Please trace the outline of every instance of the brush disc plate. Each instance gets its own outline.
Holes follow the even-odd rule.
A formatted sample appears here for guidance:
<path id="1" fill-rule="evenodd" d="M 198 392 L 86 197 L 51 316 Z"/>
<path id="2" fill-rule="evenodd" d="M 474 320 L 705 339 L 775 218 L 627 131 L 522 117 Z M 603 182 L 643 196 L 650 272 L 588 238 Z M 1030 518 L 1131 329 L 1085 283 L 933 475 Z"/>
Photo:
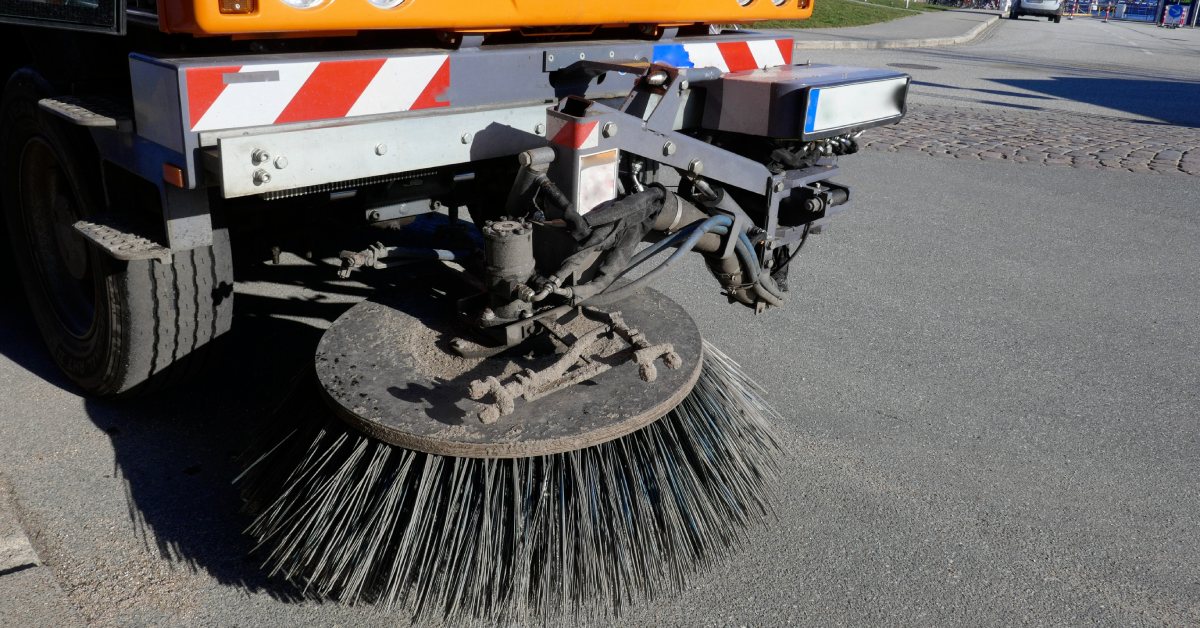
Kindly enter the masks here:
<path id="1" fill-rule="evenodd" d="M 486 425 L 477 416 L 482 404 L 467 397 L 470 381 L 493 376 L 504 382 L 521 368 L 542 368 L 556 361 L 555 344 L 539 336 L 501 355 L 483 359 L 464 359 L 449 349 L 450 340 L 461 336 L 445 303 L 426 297 L 393 297 L 360 302 L 342 315 L 321 338 L 315 358 L 316 372 L 327 399 L 339 416 L 358 430 L 390 444 L 438 455 L 478 458 L 515 458 L 554 454 L 580 449 L 622 437 L 655 421 L 680 403 L 693 388 L 701 370 L 702 344 L 700 333 L 685 309 L 655 290 L 645 289 L 606 310 L 620 312 L 628 325 L 641 331 L 651 344 L 672 343 L 684 364 L 674 370 L 657 361 L 657 380 L 647 383 L 640 379 L 637 365 L 619 349 L 628 345 L 616 340 L 601 341 L 596 347 L 613 352 L 598 359 L 618 364 L 594 377 L 531 402 L 517 397 L 514 412 Z M 602 324 L 582 317 L 560 323 L 577 337 Z"/>

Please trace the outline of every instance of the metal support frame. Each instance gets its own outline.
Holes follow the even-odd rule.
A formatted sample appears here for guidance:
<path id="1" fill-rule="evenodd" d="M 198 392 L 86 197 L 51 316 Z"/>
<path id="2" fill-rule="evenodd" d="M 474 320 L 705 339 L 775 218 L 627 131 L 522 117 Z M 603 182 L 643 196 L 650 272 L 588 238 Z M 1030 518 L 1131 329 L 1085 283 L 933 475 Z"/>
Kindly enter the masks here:
<path id="1" fill-rule="evenodd" d="M 776 235 L 778 203 L 791 189 L 834 174 L 832 165 L 802 174 L 774 175 L 763 165 L 677 130 L 700 127 L 706 95 L 734 66 L 722 56 L 718 44 L 745 43 L 752 49 L 770 51 L 764 69 L 790 64 L 790 41 L 771 34 L 750 33 L 655 41 L 604 41 L 522 44 L 485 47 L 465 38 L 458 49 L 417 49 L 169 59 L 138 54 L 130 55 L 134 130 L 93 129 L 103 157 L 154 183 L 160 189 L 171 249 L 204 246 L 212 241 L 205 187 L 219 185 L 223 197 L 271 195 L 513 155 L 546 144 L 546 105 L 573 96 L 590 101 L 585 117 L 621 130 L 601 139 L 601 147 L 615 148 L 679 170 L 684 176 L 741 189 L 766 198 L 768 238 Z M 259 115 L 221 117 L 235 128 L 197 124 L 209 104 L 192 102 L 191 79 L 217 81 L 217 94 L 270 82 L 259 90 L 303 84 L 299 66 L 365 61 L 392 64 L 439 64 L 450 78 L 424 109 L 285 123 L 280 115 L 263 114 L 260 101 L 246 101 Z M 163 182 L 164 168 L 176 175 L 173 181 L 192 193 Z M 744 220 L 728 201 L 722 210 Z"/>
<path id="2" fill-rule="evenodd" d="M 655 64 L 646 68 L 619 110 L 601 103 L 577 99 L 573 109 L 582 111 L 574 117 L 576 126 L 594 126 L 600 129 L 612 129 L 613 133 L 600 133 L 596 145 L 589 148 L 587 154 L 615 149 L 675 168 L 695 183 L 707 187 L 710 182 L 738 188 L 764 197 L 766 210 L 765 235 L 773 246 L 789 244 L 803 237 L 800 230 L 780 228 L 778 214 L 780 202 L 796 189 L 835 176 L 838 170 L 831 160 L 812 167 L 776 174 L 760 163 L 675 130 L 674 123 L 687 103 L 689 94 L 693 87 L 721 77 L 710 68 L 684 69 Z M 713 210 L 730 215 L 735 221 L 730 233 L 740 233 L 754 223 L 731 196 L 718 189 L 709 205 Z M 728 238 L 721 257 L 734 255 L 735 238 Z M 552 116 L 564 116 L 563 105 Z"/>
<path id="3" fill-rule="evenodd" d="M 777 49 L 791 47 L 791 39 L 776 35 L 748 32 L 730 36 L 702 36 L 681 40 L 651 41 L 625 40 L 480 46 L 472 37 L 463 38 L 458 49 L 413 49 L 206 57 L 162 58 L 136 53 L 129 56 L 137 136 L 158 145 L 184 173 L 186 187 L 205 185 L 199 149 L 213 145 L 223 133 L 240 135 L 292 131 L 333 126 L 346 128 L 374 122 L 379 116 L 353 118 L 341 116 L 307 122 L 284 124 L 274 119 L 263 122 L 230 119 L 229 127 L 209 131 L 195 130 L 189 86 L 193 71 L 230 86 L 259 81 L 286 90 L 288 68 L 310 68 L 321 63 L 387 62 L 401 68 L 410 60 L 415 63 L 437 59 L 448 64 L 449 79 L 436 107 L 406 112 L 417 117 L 446 113 L 548 105 L 570 94 L 595 99 L 619 99 L 628 94 L 636 74 L 613 71 L 603 76 L 576 72 L 572 66 L 582 60 L 650 63 L 665 58 L 682 67 L 690 66 L 689 50 L 698 60 L 720 55 L 718 44 L 739 43 Z M 160 177 L 162 162 L 136 172 L 151 181 Z M 790 54 L 764 63 L 764 67 L 790 63 Z M 133 157 L 115 161 L 133 162 Z M 390 113 L 402 113 L 403 106 Z"/>
<path id="4" fill-rule="evenodd" d="M 213 172 L 224 197 L 231 198 L 281 191 L 302 187 L 452 165 L 517 154 L 525 150 L 545 145 L 545 104 L 465 111 L 440 112 L 430 115 L 398 114 L 367 122 L 271 131 L 258 134 L 212 134 L 217 146 L 212 151 Z"/>

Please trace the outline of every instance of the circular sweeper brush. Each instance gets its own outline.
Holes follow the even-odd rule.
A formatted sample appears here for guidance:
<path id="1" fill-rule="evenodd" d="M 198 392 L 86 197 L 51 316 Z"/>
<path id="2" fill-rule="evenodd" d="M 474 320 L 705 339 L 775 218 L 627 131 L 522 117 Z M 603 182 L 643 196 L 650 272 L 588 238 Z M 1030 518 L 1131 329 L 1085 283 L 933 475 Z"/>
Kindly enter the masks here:
<path id="1" fill-rule="evenodd" d="M 464 341 L 446 299 L 406 298 L 366 300 L 342 315 L 321 339 L 314 363 L 323 404 L 296 398 L 288 412 L 289 434 L 270 445 L 242 479 L 255 518 L 249 530 L 268 569 L 316 596 L 348 602 L 370 602 L 410 612 L 415 620 L 522 622 L 612 615 L 630 603 L 683 588 L 686 576 L 725 554 L 770 509 L 764 491 L 774 472 L 778 446 L 767 425 L 771 411 L 736 365 L 702 340 L 692 320 L 679 305 L 648 288 L 604 309 L 574 308 L 539 324 L 539 334 L 500 353 Z"/>

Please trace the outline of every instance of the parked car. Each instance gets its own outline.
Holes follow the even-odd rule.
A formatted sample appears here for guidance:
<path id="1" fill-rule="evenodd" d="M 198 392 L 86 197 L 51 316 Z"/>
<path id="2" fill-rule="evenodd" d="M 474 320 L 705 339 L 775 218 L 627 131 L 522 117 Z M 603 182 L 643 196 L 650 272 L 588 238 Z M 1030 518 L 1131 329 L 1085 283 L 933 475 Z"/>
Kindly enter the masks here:
<path id="1" fill-rule="evenodd" d="M 1040 16 L 1045 17 L 1055 23 L 1059 23 L 1064 9 L 1065 0 L 1014 0 L 1009 13 L 1009 19 L 1018 19 L 1021 15 Z"/>

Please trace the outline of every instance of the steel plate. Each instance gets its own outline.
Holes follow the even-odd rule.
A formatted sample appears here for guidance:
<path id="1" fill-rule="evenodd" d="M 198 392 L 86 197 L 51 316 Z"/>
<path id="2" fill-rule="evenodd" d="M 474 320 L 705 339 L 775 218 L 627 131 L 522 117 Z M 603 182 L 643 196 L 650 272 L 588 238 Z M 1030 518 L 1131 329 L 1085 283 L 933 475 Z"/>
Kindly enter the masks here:
<path id="1" fill-rule="evenodd" d="M 555 361 L 554 344 L 546 338 L 537 338 L 496 358 L 466 360 L 449 350 L 449 341 L 460 336 L 449 304 L 422 295 L 366 300 L 344 313 L 321 338 L 315 358 L 316 374 L 337 414 L 357 429 L 391 444 L 439 455 L 481 458 L 511 458 L 553 454 L 584 448 L 624 436 L 664 416 L 690 392 L 700 372 L 702 356 L 701 335 L 686 310 L 660 293 L 645 289 L 606 310 L 621 312 L 627 324 L 641 331 L 652 344 L 671 342 L 684 363 L 679 369 L 668 369 L 659 361 L 656 381 L 643 382 L 632 359 L 590 379 L 532 402 L 517 398 L 515 412 L 487 425 L 478 419 L 480 404 L 467 398 L 470 381 L 490 376 L 502 377 L 522 367 L 538 368 Z M 565 324 L 572 330 L 586 330 L 600 324 L 580 318 Z M 620 352 L 608 359 L 618 363 Z"/>

